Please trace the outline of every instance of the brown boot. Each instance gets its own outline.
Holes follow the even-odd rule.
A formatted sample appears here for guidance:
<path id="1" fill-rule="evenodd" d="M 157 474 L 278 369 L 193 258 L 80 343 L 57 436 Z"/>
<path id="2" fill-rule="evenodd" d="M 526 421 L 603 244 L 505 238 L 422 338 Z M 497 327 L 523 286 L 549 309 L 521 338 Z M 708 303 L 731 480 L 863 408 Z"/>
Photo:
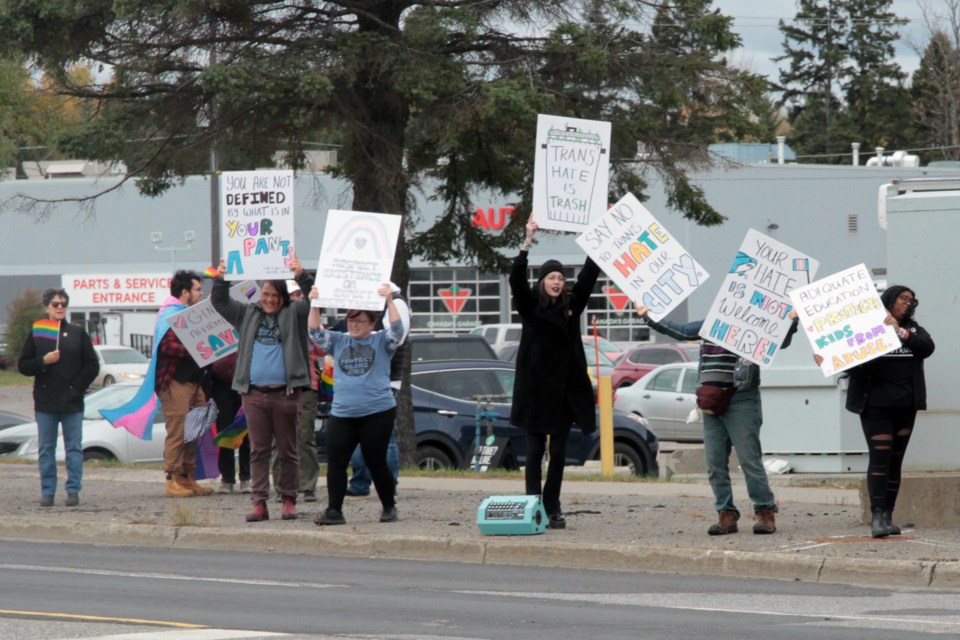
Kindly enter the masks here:
<path id="1" fill-rule="evenodd" d="M 708 534 L 713 536 L 724 535 L 738 532 L 737 522 L 740 516 L 739 512 L 732 510 L 722 510 L 718 512 L 719 519 L 717 524 L 711 525 L 708 530 Z"/>
<path id="2" fill-rule="evenodd" d="M 191 491 L 193 495 L 198 496 L 211 495 L 214 491 L 214 489 L 209 487 L 203 487 L 196 482 L 193 477 L 188 475 L 189 476 L 182 476 L 177 479 L 178 484 L 185 489 Z"/>
<path id="3" fill-rule="evenodd" d="M 756 523 L 754 524 L 753 531 L 754 534 L 771 534 L 776 531 L 775 516 L 775 510 L 772 508 L 759 508 L 756 513 Z"/>
<path id="4" fill-rule="evenodd" d="M 166 481 L 166 497 L 177 498 L 193 497 L 194 495 L 193 491 L 183 487 L 173 478 L 168 478 Z"/>

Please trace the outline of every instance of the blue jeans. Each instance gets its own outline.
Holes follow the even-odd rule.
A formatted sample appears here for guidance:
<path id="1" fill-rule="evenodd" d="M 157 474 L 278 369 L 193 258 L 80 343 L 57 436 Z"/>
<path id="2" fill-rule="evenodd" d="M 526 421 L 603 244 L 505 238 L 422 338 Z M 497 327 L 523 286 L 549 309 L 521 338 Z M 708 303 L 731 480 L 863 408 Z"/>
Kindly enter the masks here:
<path id="1" fill-rule="evenodd" d="M 729 470 L 729 459 L 732 447 L 736 449 L 741 468 L 744 474 L 748 494 L 753 503 L 755 512 L 762 508 L 777 509 L 774 495 L 771 491 L 762 461 L 762 451 L 760 441 L 760 429 L 762 422 L 762 412 L 759 388 L 753 388 L 736 392 L 727 411 L 721 416 L 703 414 L 705 459 L 708 476 L 715 498 L 717 511 L 728 510 L 739 512 L 734 503 Z"/>
<path id="2" fill-rule="evenodd" d="M 67 480 L 65 486 L 68 494 L 79 493 L 82 488 L 83 455 L 82 446 L 82 412 L 68 413 L 53 413 L 37 412 L 36 417 L 38 426 L 39 446 L 39 468 L 42 496 L 54 496 L 57 488 L 57 471 L 56 452 L 59 427 L 62 425 L 62 429 L 66 459 Z"/>
<path id="3" fill-rule="evenodd" d="M 369 470 L 364 461 L 360 446 L 356 446 L 349 463 L 354 472 L 347 485 L 351 492 L 364 495 L 369 494 L 372 478 Z M 395 433 L 391 433 L 387 450 L 387 465 L 393 477 L 395 485 L 398 481 L 399 469 L 399 456 Z"/>

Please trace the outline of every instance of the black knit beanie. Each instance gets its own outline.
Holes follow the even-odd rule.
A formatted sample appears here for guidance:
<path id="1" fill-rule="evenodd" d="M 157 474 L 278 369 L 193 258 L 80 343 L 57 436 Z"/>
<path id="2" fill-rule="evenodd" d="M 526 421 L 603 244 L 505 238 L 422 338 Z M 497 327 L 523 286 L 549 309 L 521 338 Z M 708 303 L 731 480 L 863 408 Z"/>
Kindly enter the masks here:
<path id="1" fill-rule="evenodd" d="M 538 274 L 538 282 L 543 280 L 548 275 L 553 272 L 558 272 L 563 273 L 563 265 L 557 260 L 550 259 L 543 263 L 539 269 Z"/>

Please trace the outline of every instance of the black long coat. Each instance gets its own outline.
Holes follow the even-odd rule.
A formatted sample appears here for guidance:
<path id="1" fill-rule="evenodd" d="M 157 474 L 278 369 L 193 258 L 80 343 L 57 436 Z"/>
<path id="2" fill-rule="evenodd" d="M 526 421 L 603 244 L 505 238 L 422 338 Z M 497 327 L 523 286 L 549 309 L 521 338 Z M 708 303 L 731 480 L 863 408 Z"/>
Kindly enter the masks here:
<path id="1" fill-rule="evenodd" d="M 581 334 L 580 317 L 586 306 L 599 274 L 599 268 L 589 257 L 578 276 L 568 307 L 555 303 L 541 307 L 539 301 L 540 295 L 536 284 L 532 289 L 527 280 L 527 251 L 521 251 L 514 261 L 510 281 L 514 306 L 522 320 L 522 332 L 516 360 L 516 371 L 511 416 L 511 424 L 532 433 L 559 434 L 569 429 L 571 425 L 561 423 L 564 405 L 568 406 L 576 422 L 584 432 L 596 431 L 595 399 L 588 374 Z"/>

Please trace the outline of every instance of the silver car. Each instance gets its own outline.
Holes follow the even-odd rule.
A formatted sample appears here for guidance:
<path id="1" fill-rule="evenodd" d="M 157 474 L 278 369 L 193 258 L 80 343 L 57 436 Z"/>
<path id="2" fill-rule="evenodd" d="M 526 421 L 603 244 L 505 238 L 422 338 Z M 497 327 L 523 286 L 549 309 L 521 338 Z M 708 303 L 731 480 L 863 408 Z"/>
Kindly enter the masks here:
<path id="1" fill-rule="evenodd" d="M 151 440 L 142 440 L 132 435 L 125 428 L 115 428 L 99 414 L 99 410 L 118 407 L 133 397 L 139 388 L 139 384 L 125 384 L 121 383 L 104 388 L 85 397 L 82 445 L 85 460 L 114 460 L 125 463 L 159 462 L 163 460 L 164 441 L 166 435 L 162 412 L 158 411 L 155 417 Z M 0 430 L 0 457 L 36 460 L 38 456 L 38 433 L 36 421 Z M 58 462 L 65 459 L 62 437 L 59 433 L 56 455 Z"/>
<path id="2" fill-rule="evenodd" d="M 698 415 L 693 422 L 687 422 L 692 410 L 696 408 L 696 389 L 698 385 L 698 362 L 685 362 L 665 365 L 656 368 L 632 385 L 618 389 L 614 397 L 614 408 L 622 411 L 639 415 L 647 419 L 650 428 L 660 440 L 694 442 L 703 442 L 702 420 Z"/>

